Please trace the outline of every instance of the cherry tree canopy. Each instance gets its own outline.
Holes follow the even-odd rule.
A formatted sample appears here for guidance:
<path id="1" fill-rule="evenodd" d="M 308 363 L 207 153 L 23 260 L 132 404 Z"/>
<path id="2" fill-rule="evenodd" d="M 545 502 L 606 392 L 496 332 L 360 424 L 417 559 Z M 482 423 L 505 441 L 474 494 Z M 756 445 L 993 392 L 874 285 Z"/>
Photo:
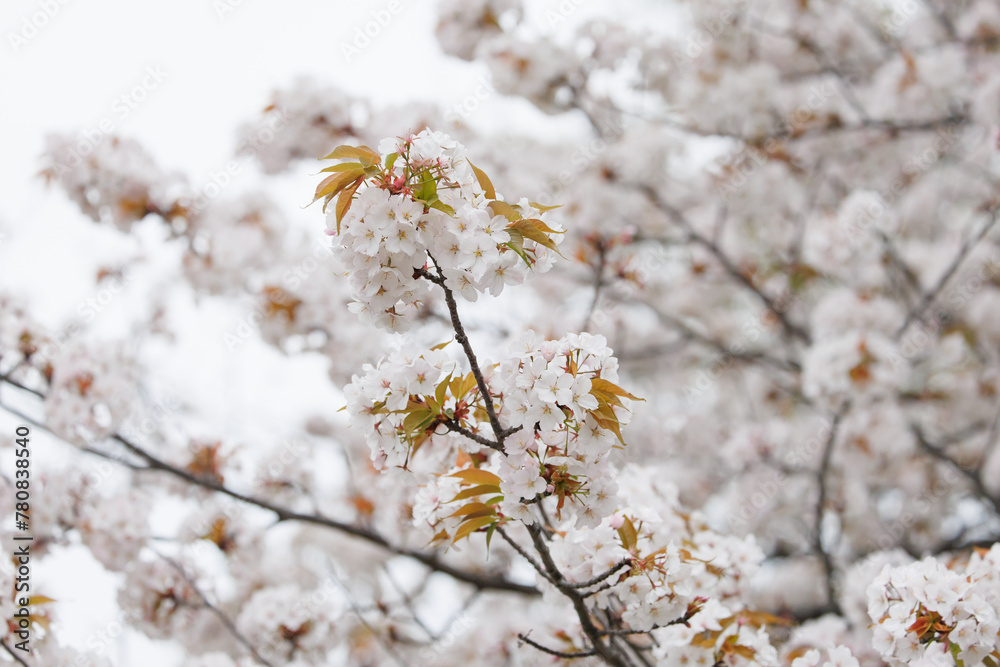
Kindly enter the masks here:
<path id="1" fill-rule="evenodd" d="M 699 0 L 679 4 L 676 26 L 613 18 L 573 21 L 577 0 L 540 13 L 514 0 L 443 0 L 436 36 L 449 57 L 485 64 L 490 74 L 482 90 L 451 110 L 426 103 L 384 108 L 313 80 L 290 82 L 241 128 L 238 159 L 253 161 L 267 180 L 315 197 L 305 229 L 264 191 L 228 192 L 224 181 L 198 187 L 125 136 L 90 145 L 81 135 L 52 134 L 41 175 L 102 234 L 113 234 L 125 250 L 95 277 L 98 298 L 67 316 L 63 329 L 43 328 L 22 295 L 0 291 L 0 406 L 19 422 L 61 440 L 59 459 L 31 468 L 33 558 L 84 549 L 117 579 L 122 623 L 183 649 L 187 667 L 354 665 L 1000 665 L 1000 197 L 1000 6 L 994 1 Z M 213 350 L 224 356 L 265 349 L 268 368 L 323 369 L 328 401 L 273 433 L 252 414 L 211 414 L 150 371 L 190 345 L 186 332 L 225 319 Z M 39 597 L 32 603 L 33 654 L 16 650 L 15 565 L 0 563 L 0 612 L 8 619 L 0 659 L 27 665 L 113 665 L 105 645 L 79 651 L 61 642 L 58 603 Z M 518 126 L 482 129 L 468 117 L 489 96 L 505 97 L 584 129 L 576 139 L 542 138 Z M 92 327 L 107 303 L 139 294 L 126 340 L 100 339 Z M 262 365 L 242 373 L 277 404 L 302 401 L 314 385 L 286 385 Z M 4 516 L 14 515 L 16 478 L 4 469 Z M 6 520 L 0 529 L 9 545 L 16 529 Z"/>

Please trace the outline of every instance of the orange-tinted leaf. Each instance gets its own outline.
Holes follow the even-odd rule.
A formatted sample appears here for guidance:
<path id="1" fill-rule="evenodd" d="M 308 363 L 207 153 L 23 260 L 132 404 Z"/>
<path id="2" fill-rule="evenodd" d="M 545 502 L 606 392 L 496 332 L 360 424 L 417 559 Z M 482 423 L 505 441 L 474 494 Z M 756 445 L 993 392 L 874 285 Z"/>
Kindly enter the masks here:
<path id="1" fill-rule="evenodd" d="M 494 200 L 496 199 L 496 191 L 491 181 L 485 172 L 478 168 L 470 160 L 469 163 L 475 174 L 480 185 L 489 199 Z"/>
<path id="2" fill-rule="evenodd" d="M 562 204 L 558 205 L 547 206 L 540 204 L 536 202 L 530 201 L 529 204 L 536 209 L 543 213 L 552 210 L 559 208 L 563 206 Z"/>
<path id="3" fill-rule="evenodd" d="M 467 469 L 451 474 L 450 476 L 460 479 L 468 484 L 474 484 L 479 485 L 484 484 L 493 485 L 498 488 L 502 480 L 496 475 L 485 470 L 477 469 Z"/>
<path id="4" fill-rule="evenodd" d="M 646 400 L 637 397 L 618 386 L 608 381 L 601 378 L 592 378 L 591 380 L 592 388 L 597 388 L 603 391 L 619 396 L 623 396 L 633 400 L 642 401 Z"/>
<path id="5" fill-rule="evenodd" d="M 627 550 L 631 551 L 636 548 L 638 536 L 634 525 L 629 518 L 626 517 L 622 526 L 618 529 L 618 533 L 622 541 L 623 547 Z"/>
<path id="6" fill-rule="evenodd" d="M 343 145 L 338 147 L 332 152 L 320 159 L 347 159 L 354 158 L 359 160 L 363 165 L 368 166 L 379 163 L 381 159 L 378 153 L 366 146 L 355 146 Z"/>
<path id="7" fill-rule="evenodd" d="M 450 502 L 466 499 L 490 493 L 497 493 L 501 490 L 498 485 L 490 484 L 481 484 L 464 489 L 457 494 Z"/>
<path id="8" fill-rule="evenodd" d="M 500 215 L 506 218 L 508 221 L 513 222 L 520 220 L 522 217 L 520 213 L 509 204 L 499 200 L 495 200 L 488 203 L 489 208 L 493 211 L 494 215 Z"/>
<path id="9" fill-rule="evenodd" d="M 454 543 L 467 536 L 473 532 L 496 522 L 498 517 L 494 516 L 484 516 L 471 519 L 463 523 L 456 532 L 453 541 Z"/>
<path id="10" fill-rule="evenodd" d="M 546 234 L 539 225 L 545 226 L 543 222 L 533 219 L 524 219 L 512 222 L 507 229 L 515 229 L 524 237 L 552 250 L 561 256 L 559 252 L 558 247 Z"/>
<path id="11" fill-rule="evenodd" d="M 339 235 L 341 222 L 344 216 L 352 204 L 354 195 L 364 180 L 364 177 L 359 177 L 353 184 L 342 191 L 338 199 L 336 207 L 336 212 L 337 232 Z"/>

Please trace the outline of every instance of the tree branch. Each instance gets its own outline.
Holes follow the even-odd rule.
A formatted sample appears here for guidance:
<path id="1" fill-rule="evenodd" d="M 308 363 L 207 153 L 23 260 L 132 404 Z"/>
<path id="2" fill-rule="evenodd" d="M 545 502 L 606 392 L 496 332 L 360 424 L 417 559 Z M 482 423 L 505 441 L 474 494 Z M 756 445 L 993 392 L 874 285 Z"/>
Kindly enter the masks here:
<path id="1" fill-rule="evenodd" d="M 432 555 L 392 544 L 383 536 L 367 528 L 342 522 L 317 514 L 306 514 L 292 511 L 269 502 L 228 488 L 212 479 L 199 477 L 169 464 L 131 442 L 119 434 L 113 434 L 110 438 L 143 461 L 146 467 L 132 468 L 139 472 L 154 471 L 163 472 L 195 486 L 220 493 L 249 504 L 275 513 L 280 521 L 294 521 L 322 526 L 372 543 L 394 554 L 414 559 L 433 570 L 469 584 L 480 590 L 504 591 L 534 596 L 540 594 L 536 587 L 511 581 L 504 577 L 470 572 L 449 565 Z M 0 408 L 17 415 L 34 426 L 48 432 L 57 438 L 62 439 L 42 423 L 22 414 L 0 401 Z M 127 465 L 116 457 L 100 454 L 103 458 Z"/>
<path id="2" fill-rule="evenodd" d="M 824 572 L 825 584 L 828 605 L 839 613 L 839 604 L 837 603 L 834 583 L 835 569 L 831 555 L 824 547 L 822 537 L 822 524 L 825 514 L 825 507 L 828 493 L 827 484 L 827 477 L 841 418 L 846 410 L 846 406 L 833 415 L 832 423 L 829 435 L 825 443 L 820 467 L 817 473 L 818 487 L 818 498 L 815 511 L 815 522 L 813 540 L 813 547 L 822 560 Z"/>

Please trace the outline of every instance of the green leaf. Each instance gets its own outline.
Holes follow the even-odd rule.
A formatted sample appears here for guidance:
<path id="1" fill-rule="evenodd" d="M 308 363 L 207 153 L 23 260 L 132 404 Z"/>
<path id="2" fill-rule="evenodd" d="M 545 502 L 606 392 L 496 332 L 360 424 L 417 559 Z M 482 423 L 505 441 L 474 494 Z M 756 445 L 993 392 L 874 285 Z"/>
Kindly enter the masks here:
<path id="1" fill-rule="evenodd" d="M 508 228 L 507 230 L 511 240 L 503 245 L 514 251 L 526 264 L 530 269 L 531 265 L 531 262 L 523 248 L 523 235 L 516 230 Z"/>
<path id="2" fill-rule="evenodd" d="M 414 198 L 423 202 L 430 206 L 431 202 L 437 199 L 437 183 L 429 171 L 423 171 L 420 175 L 420 180 L 418 185 L 414 188 L 413 193 Z"/>
<path id="3" fill-rule="evenodd" d="M 415 410 L 409 414 L 404 420 L 403 425 L 404 430 L 409 433 L 420 433 L 426 430 L 428 426 L 436 420 L 436 414 L 427 408 Z"/>
<path id="4" fill-rule="evenodd" d="M 477 167 L 470 161 L 468 161 L 475 174 L 480 185 L 489 199 L 494 200 L 496 199 L 496 191 L 491 181 L 486 173 Z"/>
<path id="5" fill-rule="evenodd" d="M 451 376 L 449 375 L 436 387 L 435 394 L 435 399 L 439 407 L 444 405 L 447 393 L 448 384 Z"/>
<path id="6" fill-rule="evenodd" d="M 385 158 L 385 168 L 390 171 L 391 171 L 395 162 L 399 157 L 399 152 L 389 153 Z"/>
<path id="7" fill-rule="evenodd" d="M 562 204 L 558 205 L 548 206 L 542 205 L 536 202 L 532 201 L 528 203 L 533 207 L 538 210 L 542 213 L 559 208 L 563 206 Z"/>
<path id="8" fill-rule="evenodd" d="M 492 537 L 495 531 L 499 524 L 499 522 L 496 522 L 488 527 L 486 534 L 486 545 L 488 551 L 491 541 Z M 488 552 L 487 557 L 488 559 Z"/>

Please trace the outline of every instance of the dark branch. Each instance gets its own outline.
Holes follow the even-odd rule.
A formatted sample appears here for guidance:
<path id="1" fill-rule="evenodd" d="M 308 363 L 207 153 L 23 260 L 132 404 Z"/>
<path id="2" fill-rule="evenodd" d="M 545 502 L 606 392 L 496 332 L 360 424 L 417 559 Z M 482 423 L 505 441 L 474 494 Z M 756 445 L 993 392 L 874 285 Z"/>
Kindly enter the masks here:
<path id="1" fill-rule="evenodd" d="M 571 659 L 589 657 L 597 655 L 597 651 L 593 649 L 588 651 L 572 652 L 564 652 L 552 649 L 533 641 L 525 634 L 518 634 L 519 641 L 527 644 L 547 654 L 566 659 Z"/>

